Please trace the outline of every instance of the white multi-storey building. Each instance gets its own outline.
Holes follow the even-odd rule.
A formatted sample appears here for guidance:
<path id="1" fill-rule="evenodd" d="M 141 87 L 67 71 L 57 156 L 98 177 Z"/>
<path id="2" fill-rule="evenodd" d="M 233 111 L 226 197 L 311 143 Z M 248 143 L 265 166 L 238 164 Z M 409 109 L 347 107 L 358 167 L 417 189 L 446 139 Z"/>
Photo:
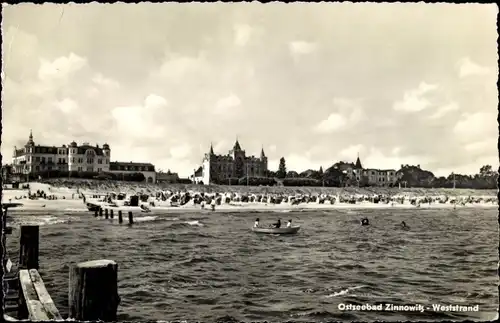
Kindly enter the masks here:
<path id="1" fill-rule="evenodd" d="M 12 161 L 13 173 L 18 174 L 28 174 L 54 170 L 71 171 L 105 172 L 109 171 L 110 157 L 110 149 L 108 144 L 104 144 L 102 148 L 97 145 L 92 147 L 87 143 L 83 143 L 80 147 L 74 141 L 68 145 L 56 146 L 45 146 L 35 145 L 31 131 L 28 141 L 23 148 L 19 148 L 15 147 Z"/>

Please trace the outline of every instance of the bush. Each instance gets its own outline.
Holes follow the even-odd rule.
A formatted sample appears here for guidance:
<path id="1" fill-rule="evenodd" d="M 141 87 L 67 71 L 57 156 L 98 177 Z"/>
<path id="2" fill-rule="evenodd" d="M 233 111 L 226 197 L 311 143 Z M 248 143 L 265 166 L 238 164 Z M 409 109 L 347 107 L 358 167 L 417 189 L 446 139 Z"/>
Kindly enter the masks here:
<path id="1" fill-rule="evenodd" d="M 308 178 L 284 178 L 282 184 L 283 182 L 283 186 L 322 186 L 322 181 L 314 179 Z"/>
<path id="2" fill-rule="evenodd" d="M 192 184 L 192 181 L 190 179 L 186 178 L 179 178 L 177 182 L 177 183 L 182 184 Z"/>
<path id="3" fill-rule="evenodd" d="M 272 178 L 260 177 L 248 177 L 247 181 L 247 177 L 244 177 L 239 179 L 237 183 L 238 185 L 242 185 L 257 186 L 273 186 L 277 184 L 276 180 Z"/>

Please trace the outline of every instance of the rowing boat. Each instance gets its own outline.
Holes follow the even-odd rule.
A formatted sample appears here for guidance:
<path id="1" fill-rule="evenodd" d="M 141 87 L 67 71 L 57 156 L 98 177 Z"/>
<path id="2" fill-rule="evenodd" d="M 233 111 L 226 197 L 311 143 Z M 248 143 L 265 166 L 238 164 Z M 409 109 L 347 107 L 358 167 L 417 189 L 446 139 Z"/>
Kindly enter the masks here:
<path id="1" fill-rule="evenodd" d="M 253 226 L 252 231 L 256 233 L 271 234 L 294 234 L 298 232 L 300 228 L 300 226 L 294 226 L 296 227 L 284 228 L 274 228 L 258 227 L 254 227 Z"/>

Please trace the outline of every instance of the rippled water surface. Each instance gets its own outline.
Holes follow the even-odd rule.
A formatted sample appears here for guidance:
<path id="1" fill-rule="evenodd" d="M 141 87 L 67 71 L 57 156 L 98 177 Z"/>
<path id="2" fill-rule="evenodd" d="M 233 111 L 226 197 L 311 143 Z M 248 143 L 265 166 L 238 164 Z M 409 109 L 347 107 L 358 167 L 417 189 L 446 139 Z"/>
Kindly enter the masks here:
<path id="1" fill-rule="evenodd" d="M 119 308 L 119 320 L 185 320 L 214 321 L 220 318 L 253 321 L 393 320 L 487 320 L 495 318 L 498 306 L 498 218 L 496 209 L 422 210 L 313 211 L 282 213 L 199 213 L 162 215 L 140 219 L 131 227 L 93 216 L 87 212 L 51 214 L 41 213 L 28 215 L 11 211 L 11 223 L 15 226 L 21 222 L 36 221 L 44 225 L 40 227 L 40 271 L 50 293 L 63 316 L 67 316 L 68 272 L 72 263 L 104 258 L 115 260 L 119 266 L 119 291 L 122 301 Z M 479 312 L 370 312 L 339 311 L 339 303 L 352 304 L 392 303 L 397 304 L 440 304 L 479 305 Z M 249 229 L 257 216 L 264 222 L 292 219 L 302 227 L 298 234 L 291 236 L 257 235 Z M 16 262 L 19 230 L 15 229 L 8 241 L 11 259 Z M 366 215 L 371 221 L 371 226 L 360 226 L 359 219 Z M 403 220 L 411 227 L 409 231 L 401 230 L 397 225 Z"/>

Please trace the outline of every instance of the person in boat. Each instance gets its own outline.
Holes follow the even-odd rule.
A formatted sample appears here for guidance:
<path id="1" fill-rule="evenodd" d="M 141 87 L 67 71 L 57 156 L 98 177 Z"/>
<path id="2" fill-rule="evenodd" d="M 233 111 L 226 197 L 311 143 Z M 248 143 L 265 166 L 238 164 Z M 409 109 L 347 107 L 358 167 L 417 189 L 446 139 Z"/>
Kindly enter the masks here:
<path id="1" fill-rule="evenodd" d="M 292 226 L 292 220 L 290 219 L 287 223 L 286 228 L 291 228 Z"/>
<path id="2" fill-rule="evenodd" d="M 258 217 L 255 221 L 254 226 L 254 228 L 256 228 L 260 226 L 260 220 Z"/>
<path id="3" fill-rule="evenodd" d="M 276 228 L 280 228 L 281 226 L 281 219 L 277 219 L 279 220 L 275 223 L 271 225 L 273 226 L 271 227 Z"/>

